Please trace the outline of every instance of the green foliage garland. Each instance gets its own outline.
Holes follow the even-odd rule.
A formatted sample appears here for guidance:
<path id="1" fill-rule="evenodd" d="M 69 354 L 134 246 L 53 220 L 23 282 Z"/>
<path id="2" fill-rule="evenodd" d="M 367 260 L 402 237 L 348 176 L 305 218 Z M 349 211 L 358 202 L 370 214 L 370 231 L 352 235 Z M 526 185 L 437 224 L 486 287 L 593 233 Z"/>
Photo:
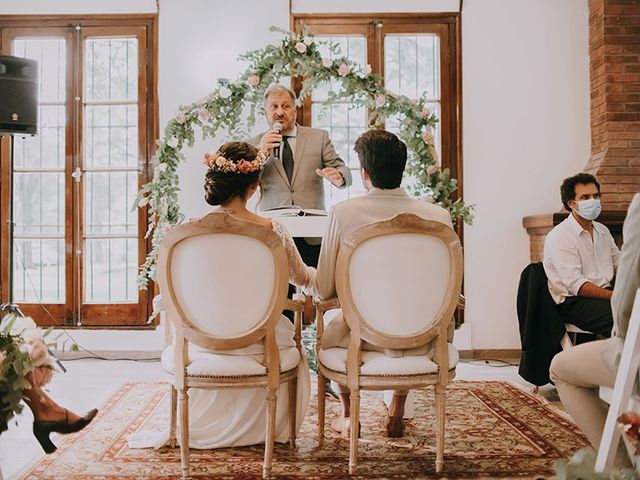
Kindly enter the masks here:
<path id="1" fill-rule="evenodd" d="M 138 285 L 145 289 L 149 279 L 155 279 L 155 264 L 160 244 L 167 229 L 181 221 L 182 217 L 178 203 L 179 180 L 176 171 L 178 164 L 186 159 L 181 150 L 185 145 L 193 146 L 196 126 L 201 128 L 203 138 L 215 136 L 219 130 L 227 131 L 232 138 L 241 140 L 249 138 L 249 132 L 256 122 L 256 113 L 263 113 L 263 93 L 270 84 L 279 82 L 282 77 L 300 77 L 304 79 L 297 106 L 321 83 L 330 80 L 339 80 L 342 88 L 337 92 L 331 92 L 324 104 L 328 105 L 337 100 L 347 99 L 353 108 L 362 107 L 367 108 L 372 126 L 380 126 L 390 116 L 398 115 L 400 120 L 399 136 L 408 146 L 408 161 L 406 175 L 410 180 L 408 188 L 415 197 L 431 197 L 434 202 L 449 210 L 454 221 L 461 220 L 470 225 L 473 219 L 472 208 L 460 199 L 453 201 L 451 196 L 457 187 L 456 179 L 452 178 L 448 169 L 440 170 L 436 158 L 433 130 L 438 120 L 427 108 L 425 96 L 415 101 L 405 96 L 399 96 L 383 88 L 380 77 L 371 73 L 370 68 L 355 64 L 341 54 L 336 44 L 328 45 L 333 58 L 322 58 L 317 42 L 305 33 L 296 34 L 272 27 L 271 30 L 283 33 L 282 39 L 276 43 L 240 56 L 250 65 L 237 81 L 221 85 L 209 95 L 194 103 L 181 107 L 173 119 L 167 123 L 153 160 L 154 178 L 141 189 L 136 200 L 137 207 L 148 207 L 149 222 L 146 238 L 151 237 L 151 250 L 140 270 Z M 246 121 L 242 119 L 244 106 L 250 107 Z"/>

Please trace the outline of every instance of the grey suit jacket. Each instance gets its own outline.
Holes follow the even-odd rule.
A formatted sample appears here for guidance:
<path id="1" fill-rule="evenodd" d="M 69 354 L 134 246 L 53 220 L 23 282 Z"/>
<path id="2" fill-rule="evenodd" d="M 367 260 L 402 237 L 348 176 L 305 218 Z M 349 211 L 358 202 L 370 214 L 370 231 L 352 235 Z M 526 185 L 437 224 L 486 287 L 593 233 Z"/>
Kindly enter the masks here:
<path id="1" fill-rule="evenodd" d="M 612 337 L 604 341 L 601 352 L 605 362 L 610 369 L 615 372 L 619 364 L 621 354 L 636 293 L 640 285 L 640 194 L 636 194 L 630 204 L 623 228 L 623 241 L 622 252 L 619 262 L 615 284 L 611 303 L 614 322 Z"/>
<path id="2" fill-rule="evenodd" d="M 259 210 L 264 210 L 295 205 L 303 208 L 318 209 L 325 209 L 323 178 L 317 175 L 315 170 L 330 167 L 338 169 L 346 181 L 340 189 L 351 185 L 352 179 L 350 171 L 343 161 L 337 154 L 326 131 L 320 129 L 297 126 L 294 156 L 294 167 L 291 183 L 287 177 L 281 160 L 270 156 L 265 166 L 261 180 L 261 199 L 258 205 Z M 253 145 L 258 145 L 263 133 L 249 140 Z"/>

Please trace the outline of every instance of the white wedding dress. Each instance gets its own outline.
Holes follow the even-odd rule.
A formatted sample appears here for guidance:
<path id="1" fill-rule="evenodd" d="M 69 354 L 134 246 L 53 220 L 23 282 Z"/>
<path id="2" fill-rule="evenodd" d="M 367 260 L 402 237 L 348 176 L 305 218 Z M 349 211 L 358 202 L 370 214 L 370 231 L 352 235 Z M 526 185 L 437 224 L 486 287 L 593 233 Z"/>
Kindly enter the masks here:
<path id="1" fill-rule="evenodd" d="M 205 449 L 246 446 L 264 443 L 265 439 L 266 413 L 266 392 L 264 387 L 248 389 L 212 390 L 193 388 L 188 389 L 189 401 L 189 438 L 190 448 Z M 272 219 L 273 231 L 283 240 L 289 263 L 289 278 L 291 283 L 302 288 L 308 288 L 315 277 L 315 269 L 304 264 L 291 236 L 282 224 Z M 301 428 L 309 402 L 311 385 L 307 360 L 303 353 L 302 361 L 298 365 L 296 420 L 296 432 Z M 285 443 L 289 440 L 288 393 L 288 383 L 282 383 L 279 388 L 277 394 L 275 441 Z M 126 436 L 130 448 L 159 448 L 165 445 L 169 439 L 168 410 L 166 428 L 163 432 L 142 431 Z M 276 340 L 281 352 L 295 346 L 293 324 L 285 316 L 281 316 L 276 329 Z M 190 355 L 254 355 L 262 357 L 263 346 L 261 342 L 245 348 L 221 353 L 214 353 L 190 344 Z M 173 355 L 173 345 L 164 350 L 163 355 Z"/>

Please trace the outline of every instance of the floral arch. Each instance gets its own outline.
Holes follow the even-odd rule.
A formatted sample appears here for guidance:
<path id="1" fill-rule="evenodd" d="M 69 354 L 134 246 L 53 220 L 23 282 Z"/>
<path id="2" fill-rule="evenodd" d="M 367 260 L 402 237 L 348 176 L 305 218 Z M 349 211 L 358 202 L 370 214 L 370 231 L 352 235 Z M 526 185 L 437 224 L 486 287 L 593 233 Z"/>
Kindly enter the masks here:
<path id="1" fill-rule="evenodd" d="M 433 129 L 438 120 L 425 104 L 425 97 L 415 100 L 394 94 L 383 87 L 379 76 L 372 74 L 369 66 L 358 65 L 341 56 L 338 45 L 328 44 L 333 58 L 322 57 L 316 41 L 304 32 L 297 34 L 272 27 L 271 30 L 284 34 L 279 42 L 239 56 L 250 65 L 237 81 L 225 83 L 197 102 L 181 107 L 173 119 L 168 122 L 153 159 L 154 179 L 142 187 L 136 201 L 139 207 L 148 206 L 149 223 L 146 238 L 151 237 L 151 249 L 139 272 L 138 283 L 141 288 L 146 288 L 149 279 L 155 279 L 155 265 L 161 241 L 167 229 L 180 222 L 182 217 L 178 204 L 179 181 L 176 171 L 178 164 L 186 159 L 181 150 L 185 145 L 194 146 L 194 127 L 199 126 L 204 138 L 215 136 L 220 129 L 226 130 L 233 139 L 249 139 L 249 130 L 255 125 L 257 108 L 262 108 L 264 90 L 272 83 L 276 83 L 283 77 L 299 76 L 304 79 L 297 106 L 319 83 L 334 79 L 341 83 L 341 91 L 331 93 L 325 103 L 329 104 L 338 99 L 348 99 L 354 107 L 366 107 L 369 112 L 369 121 L 373 127 L 382 125 L 389 116 L 399 115 L 401 119 L 398 135 L 408 147 L 408 160 L 405 176 L 413 180 L 408 188 L 413 195 L 419 197 L 429 196 L 437 203 L 450 211 L 453 221 L 461 220 L 470 225 L 473 219 L 472 208 L 459 199 L 453 201 L 451 196 L 457 187 L 457 180 L 451 177 L 448 169 L 440 170 L 434 145 Z M 243 120 L 243 109 L 246 105 L 250 108 L 247 118 Z"/>

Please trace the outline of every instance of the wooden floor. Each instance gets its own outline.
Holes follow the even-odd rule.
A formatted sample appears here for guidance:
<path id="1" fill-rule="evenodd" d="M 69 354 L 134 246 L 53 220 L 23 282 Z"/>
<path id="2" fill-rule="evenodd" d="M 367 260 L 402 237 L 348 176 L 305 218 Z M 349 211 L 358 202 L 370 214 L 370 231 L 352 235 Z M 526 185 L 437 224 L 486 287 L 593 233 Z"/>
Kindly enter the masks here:
<path id="1" fill-rule="evenodd" d="M 165 379 L 157 361 L 128 361 L 80 359 L 63 362 L 68 371 L 64 374 L 56 374 L 48 389 L 52 397 L 62 405 L 77 412 L 82 413 L 100 404 L 107 394 L 120 384 L 127 381 L 156 381 Z M 0 436 L 0 464 L 5 480 L 19 478 L 19 473 L 44 454 L 32 434 L 32 415 L 26 407 L 24 413 L 11 423 L 9 431 Z M 475 360 L 467 360 L 458 365 L 456 378 L 464 380 L 502 380 L 524 385 L 529 385 L 517 375 L 517 367 L 504 362 Z M 542 392 L 550 392 L 548 388 Z"/>

